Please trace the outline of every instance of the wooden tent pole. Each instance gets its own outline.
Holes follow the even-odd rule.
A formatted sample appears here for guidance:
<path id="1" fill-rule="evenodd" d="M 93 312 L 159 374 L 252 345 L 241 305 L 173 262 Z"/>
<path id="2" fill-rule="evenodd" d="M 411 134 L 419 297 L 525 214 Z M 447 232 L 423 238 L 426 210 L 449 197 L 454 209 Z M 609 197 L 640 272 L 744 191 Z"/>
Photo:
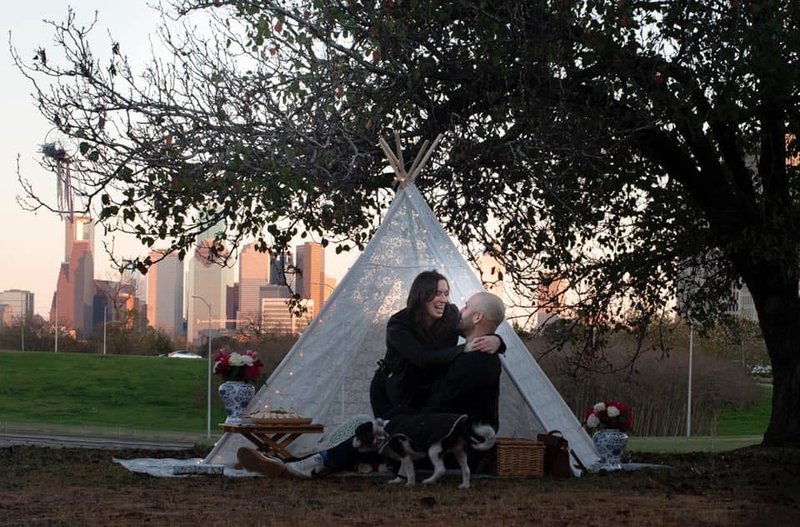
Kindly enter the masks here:
<path id="1" fill-rule="evenodd" d="M 415 171 L 419 165 L 421 160 L 424 155 L 429 144 L 429 140 L 425 140 L 422 145 L 410 169 L 409 170 L 409 174 Z"/>
<path id="2" fill-rule="evenodd" d="M 395 140 L 397 151 L 397 158 L 401 167 L 405 170 L 405 166 L 403 154 L 401 144 L 399 131 L 395 130 Z"/>
<path id="3" fill-rule="evenodd" d="M 407 182 L 407 175 L 392 152 L 388 144 L 381 136 L 379 139 L 379 144 L 395 173 L 395 178 L 404 186 Z"/>
<path id="4" fill-rule="evenodd" d="M 424 157 L 418 166 L 410 173 L 408 178 L 409 182 L 413 182 L 416 177 L 422 168 L 429 159 L 436 147 L 437 147 L 443 136 L 441 132 L 437 137 L 434 142 L 431 146 L 426 152 Z"/>

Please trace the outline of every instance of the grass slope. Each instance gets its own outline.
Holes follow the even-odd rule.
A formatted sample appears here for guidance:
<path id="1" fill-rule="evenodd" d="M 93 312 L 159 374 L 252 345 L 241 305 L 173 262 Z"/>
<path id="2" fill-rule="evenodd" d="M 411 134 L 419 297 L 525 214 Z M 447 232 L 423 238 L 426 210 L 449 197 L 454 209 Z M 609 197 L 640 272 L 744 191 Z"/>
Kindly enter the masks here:
<path id="1" fill-rule="evenodd" d="M 0 351 L 0 422 L 46 424 L 50 427 L 100 427 L 131 430 L 203 432 L 206 426 L 207 361 L 170 359 L 158 357 L 7 351 Z M 629 448 L 636 451 L 659 452 L 721 451 L 759 443 L 769 420 L 772 389 L 764 389 L 760 403 L 750 408 L 725 410 L 719 420 L 716 437 L 674 437 L 654 438 L 632 436 Z M 212 383 L 212 432 L 218 433 L 217 423 L 224 421 L 224 412 L 216 391 L 220 380 L 214 376 Z"/>
<path id="2" fill-rule="evenodd" d="M 767 427 L 771 413 L 771 405 L 773 392 L 771 388 L 765 388 L 762 393 L 760 401 L 754 406 L 747 408 L 735 408 L 729 409 L 723 412 L 717 424 L 717 433 L 721 436 L 730 436 L 763 434 Z"/>
<path id="3" fill-rule="evenodd" d="M 0 420 L 19 423 L 45 423 L 57 425 L 99 426 L 147 430 L 202 431 L 206 427 L 207 381 L 207 362 L 198 360 L 182 360 L 157 357 L 28 352 L 0 351 Z M 212 425 L 225 418 L 218 396 L 212 392 Z M 211 389 L 216 390 L 218 382 L 215 378 Z"/>

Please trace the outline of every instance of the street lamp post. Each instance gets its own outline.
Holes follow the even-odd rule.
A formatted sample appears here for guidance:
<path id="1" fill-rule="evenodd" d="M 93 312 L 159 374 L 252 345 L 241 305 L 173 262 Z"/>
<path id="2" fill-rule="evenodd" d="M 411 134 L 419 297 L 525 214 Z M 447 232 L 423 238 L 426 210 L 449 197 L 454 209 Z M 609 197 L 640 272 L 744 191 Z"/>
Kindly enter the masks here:
<path id="1" fill-rule="evenodd" d="M 207 361 L 208 365 L 207 372 L 207 439 L 210 439 L 211 419 L 211 378 L 212 370 L 211 347 L 211 323 L 212 319 L 211 308 L 211 304 L 201 297 L 200 296 L 192 295 L 193 299 L 199 300 L 206 305 L 208 312 L 208 336 L 207 334 L 208 342 L 208 354 Z"/>
<path id="2" fill-rule="evenodd" d="M 691 436 L 691 424 L 692 402 L 692 393 L 693 347 L 693 324 L 690 317 L 689 324 L 689 350 L 688 373 L 687 407 L 686 436 L 688 440 Z"/>
<path id="3" fill-rule="evenodd" d="M 55 299 L 55 329 L 54 333 L 55 337 L 54 346 L 54 352 L 57 353 L 58 351 L 58 324 L 59 314 L 58 293 L 56 290 Z"/>
<path id="4" fill-rule="evenodd" d="M 107 345 L 107 317 L 108 313 L 107 304 L 104 309 L 104 313 L 103 334 L 103 355 L 106 355 Z"/>

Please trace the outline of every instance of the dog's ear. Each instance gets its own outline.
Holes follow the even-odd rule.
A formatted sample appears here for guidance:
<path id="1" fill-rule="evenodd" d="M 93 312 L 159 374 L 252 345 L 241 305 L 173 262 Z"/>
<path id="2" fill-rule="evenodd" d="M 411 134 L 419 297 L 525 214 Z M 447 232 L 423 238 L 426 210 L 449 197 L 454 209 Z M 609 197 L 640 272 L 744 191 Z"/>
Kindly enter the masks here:
<path id="1" fill-rule="evenodd" d="M 370 422 L 365 422 L 358 426 L 355 431 L 355 436 L 352 442 L 353 447 L 357 450 L 371 446 L 374 442 L 373 424 Z"/>
<path id="2" fill-rule="evenodd" d="M 371 422 L 366 422 L 361 424 L 356 428 L 355 432 L 355 436 L 359 438 L 367 438 L 372 436 L 373 432 L 373 426 Z"/>

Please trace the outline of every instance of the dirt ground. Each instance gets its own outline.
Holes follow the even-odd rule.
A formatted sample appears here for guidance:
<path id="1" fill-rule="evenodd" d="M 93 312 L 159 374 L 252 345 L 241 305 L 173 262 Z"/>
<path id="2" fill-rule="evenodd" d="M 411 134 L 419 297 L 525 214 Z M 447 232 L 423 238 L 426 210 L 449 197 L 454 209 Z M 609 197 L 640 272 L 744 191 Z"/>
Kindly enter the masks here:
<path id="1" fill-rule="evenodd" d="M 182 478 L 157 478 L 131 473 L 112 461 L 112 457 L 129 458 L 154 457 L 196 457 L 194 452 L 122 451 L 13 447 L 0 449 L 0 526 L 59 525 L 167 525 L 171 526 L 240 525 L 419 525 L 666 526 L 800 526 L 800 449 L 773 449 L 751 448 L 720 454 L 655 455 L 635 454 L 628 461 L 670 465 L 666 468 L 624 473 L 598 474 L 568 480 L 536 479 L 475 479 L 469 490 L 457 490 L 458 478 L 449 476 L 435 486 L 409 488 L 386 485 L 386 479 L 373 477 L 327 477 L 311 480 L 198 476 Z"/>

